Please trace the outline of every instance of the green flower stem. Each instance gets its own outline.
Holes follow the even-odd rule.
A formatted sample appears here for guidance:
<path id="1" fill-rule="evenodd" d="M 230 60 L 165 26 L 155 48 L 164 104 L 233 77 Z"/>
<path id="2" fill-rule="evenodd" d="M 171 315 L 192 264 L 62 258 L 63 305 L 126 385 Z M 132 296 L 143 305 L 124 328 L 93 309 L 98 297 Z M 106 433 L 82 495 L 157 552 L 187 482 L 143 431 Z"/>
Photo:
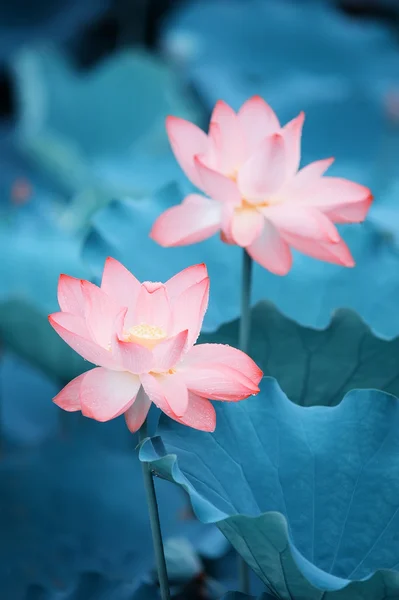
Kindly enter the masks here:
<path id="1" fill-rule="evenodd" d="M 239 346 L 242 351 L 248 353 L 251 321 L 251 295 L 252 273 L 253 261 L 245 249 L 243 249 L 242 277 L 241 292 L 241 313 L 239 335 Z M 239 580 L 241 593 L 249 594 L 250 590 L 249 568 L 246 562 L 239 556 Z"/>
<path id="2" fill-rule="evenodd" d="M 155 556 L 161 596 L 162 600 L 170 600 L 170 592 L 166 565 L 163 542 L 160 524 L 160 520 L 153 477 L 148 463 L 142 461 L 142 470 L 148 508 Z M 141 443 L 147 436 L 147 422 L 145 421 L 139 431 L 139 439 Z"/>

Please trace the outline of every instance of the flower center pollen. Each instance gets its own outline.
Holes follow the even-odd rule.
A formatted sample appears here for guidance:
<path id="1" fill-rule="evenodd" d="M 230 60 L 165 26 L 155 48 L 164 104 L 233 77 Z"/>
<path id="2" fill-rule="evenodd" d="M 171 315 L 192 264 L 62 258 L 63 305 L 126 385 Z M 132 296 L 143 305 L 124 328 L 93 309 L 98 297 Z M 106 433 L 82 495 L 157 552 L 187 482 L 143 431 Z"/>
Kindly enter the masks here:
<path id="1" fill-rule="evenodd" d="M 123 335 L 124 341 L 137 343 L 148 348 L 152 348 L 167 337 L 166 331 L 160 327 L 143 323 L 142 324 L 136 325 L 128 329 Z"/>

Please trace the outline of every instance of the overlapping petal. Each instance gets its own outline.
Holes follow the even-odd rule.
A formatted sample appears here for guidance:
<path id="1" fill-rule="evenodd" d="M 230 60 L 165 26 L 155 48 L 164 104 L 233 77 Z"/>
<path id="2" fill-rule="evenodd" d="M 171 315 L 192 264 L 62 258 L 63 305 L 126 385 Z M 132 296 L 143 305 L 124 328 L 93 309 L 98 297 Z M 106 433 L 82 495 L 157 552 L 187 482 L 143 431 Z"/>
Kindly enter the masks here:
<path id="1" fill-rule="evenodd" d="M 68 412 L 73 412 L 81 410 L 80 395 L 80 390 L 81 384 L 86 374 L 85 373 L 75 378 L 70 382 L 53 398 L 53 402 L 61 408 Z"/>
<path id="2" fill-rule="evenodd" d="M 193 184 L 197 187 L 201 188 L 201 182 L 193 161 L 195 155 L 207 153 L 209 145 L 208 136 L 198 127 L 190 122 L 180 118 L 169 116 L 166 121 L 166 127 L 170 143 L 175 156 L 182 169 Z"/>
<path id="3" fill-rule="evenodd" d="M 285 234 L 284 236 L 287 242 L 294 248 L 302 253 L 322 261 L 338 264 L 347 267 L 353 267 L 355 264 L 354 260 L 346 243 L 341 239 L 336 243 L 329 243 L 299 236 Z"/>
<path id="4" fill-rule="evenodd" d="M 153 360 L 153 365 L 152 369 L 155 371 L 166 372 L 173 368 L 181 359 L 184 352 L 187 346 L 188 334 L 188 329 L 185 330 L 155 346 L 152 352 Z"/>
<path id="5" fill-rule="evenodd" d="M 171 318 L 171 310 L 167 290 L 164 284 L 157 282 L 144 282 L 141 287 L 135 307 L 133 319 L 133 324 L 148 324 L 159 327 L 166 332 L 169 330 Z"/>
<path id="6" fill-rule="evenodd" d="M 219 203 L 215 201 L 196 194 L 191 194 L 179 205 L 170 208 L 160 215 L 154 224 L 150 233 L 150 237 L 162 246 L 168 247 L 184 245 L 196 243 L 208 238 L 215 234 L 220 229 L 221 213 L 222 208 Z"/>
<path id="7" fill-rule="evenodd" d="M 101 290 L 114 300 L 120 307 L 128 307 L 127 322 L 131 321 L 133 309 L 134 309 L 141 286 L 140 282 L 118 261 L 111 257 L 107 257 L 105 264 L 101 284 Z"/>
<path id="8" fill-rule="evenodd" d="M 333 243 L 337 243 L 340 239 L 339 233 L 334 225 L 328 217 L 316 208 L 299 206 L 290 204 L 290 205 L 281 204 L 272 206 L 265 207 L 262 211 L 266 218 L 270 220 L 279 231 L 283 238 L 285 234 L 292 234 L 307 238 L 311 238 L 315 240 L 320 240 Z"/>
<path id="9" fill-rule="evenodd" d="M 232 216 L 231 225 L 231 235 L 235 243 L 240 246 L 245 247 L 249 246 L 256 238 L 260 236 L 264 226 L 264 216 L 257 210 L 252 207 L 244 206 L 243 207 L 235 210 Z"/>
<path id="10" fill-rule="evenodd" d="M 219 100 L 216 104 L 211 116 L 211 126 L 216 124 L 217 130 L 213 129 L 214 134 L 213 136 L 217 158 L 217 164 L 221 173 L 228 175 L 233 175 L 245 158 L 245 139 L 236 114 L 232 108 L 223 101 Z"/>
<path id="11" fill-rule="evenodd" d="M 82 287 L 82 281 L 64 274 L 60 274 L 57 293 L 58 302 L 61 310 L 82 317 L 84 316 L 84 307 Z"/>
<path id="12" fill-rule="evenodd" d="M 202 157 L 198 156 L 193 159 L 201 179 L 203 191 L 207 194 L 214 200 L 230 203 L 234 205 L 241 205 L 241 195 L 235 181 L 223 174 L 209 167 L 203 162 Z"/>
<path id="13" fill-rule="evenodd" d="M 247 247 L 247 251 L 252 258 L 266 269 L 277 275 L 284 275 L 288 273 L 292 265 L 292 255 L 288 243 L 282 237 L 275 226 L 269 220 L 265 219 L 264 227 L 261 235 L 257 238 Z"/>
<path id="14" fill-rule="evenodd" d="M 194 346 L 185 357 L 184 364 L 191 369 L 200 368 L 206 368 L 211 366 L 220 365 L 228 366 L 239 372 L 245 373 L 248 378 L 256 385 L 258 385 L 263 375 L 261 370 L 253 360 L 245 353 L 231 346 L 222 344 L 209 344 L 205 343 Z"/>
<path id="15" fill-rule="evenodd" d="M 114 358 L 110 352 L 88 337 L 84 335 L 85 332 L 82 325 L 82 319 L 66 313 L 59 312 L 49 316 L 49 321 L 51 325 L 60 336 L 66 343 L 86 360 L 94 364 L 110 368 L 118 368 Z"/>
<path id="16" fill-rule="evenodd" d="M 90 334 L 91 338 L 104 348 L 108 348 L 114 331 L 115 323 L 118 315 L 124 307 L 122 307 L 97 286 L 87 281 L 82 281 L 82 289 L 84 301 L 84 306 L 85 322 Z"/>
<path id="17" fill-rule="evenodd" d="M 173 306 L 172 314 L 172 332 L 177 333 L 183 331 L 188 330 L 187 347 L 191 347 L 197 339 L 201 328 L 203 319 L 208 305 L 209 293 L 209 279 L 206 278 L 184 291 L 176 300 Z"/>
<path id="18" fill-rule="evenodd" d="M 286 152 L 284 138 L 279 134 L 273 134 L 262 141 L 254 153 L 248 159 L 240 169 L 238 173 L 237 183 L 243 197 L 248 200 L 257 201 L 262 201 L 266 199 L 281 187 L 286 177 Z"/>
<path id="19" fill-rule="evenodd" d="M 145 392 L 142 386 L 141 386 L 135 400 L 134 401 L 124 414 L 127 426 L 130 431 L 134 433 L 142 426 L 146 418 L 148 413 L 151 406 L 151 401 Z"/>
<path id="20" fill-rule="evenodd" d="M 116 417 L 125 412 L 134 401 L 141 385 L 139 377 L 130 373 L 124 372 L 119 372 L 99 367 L 86 373 L 82 380 L 80 388 L 80 400 L 82 413 L 86 416 L 94 419 L 98 421 L 107 421 Z"/>
<path id="21" fill-rule="evenodd" d="M 194 368 L 184 364 L 179 371 L 181 374 L 188 389 L 195 394 L 212 400 L 233 401 L 243 400 L 252 394 L 258 393 L 259 389 L 257 384 L 240 371 L 235 369 L 228 365 L 218 364 L 203 366 L 197 366 Z"/>
<path id="22" fill-rule="evenodd" d="M 238 112 L 238 120 L 241 128 L 245 136 L 247 149 L 248 153 L 253 152 L 264 138 L 276 133 L 280 130 L 280 124 L 276 115 L 270 106 L 259 96 L 253 96 L 242 105 Z"/>
<path id="23" fill-rule="evenodd" d="M 281 133 L 284 139 L 285 144 L 286 166 L 285 177 L 288 179 L 294 176 L 297 172 L 300 164 L 301 150 L 301 138 L 303 125 L 305 117 L 305 115 L 302 111 L 297 117 L 285 125 L 282 130 Z"/>
<path id="24" fill-rule="evenodd" d="M 165 284 L 168 294 L 169 299 L 172 305 L 175 299 L 181 295 L 186 289 L 208 277 L 207 269 L 205 263 L 191 266 L 181 271 L 167 281 Z"/>

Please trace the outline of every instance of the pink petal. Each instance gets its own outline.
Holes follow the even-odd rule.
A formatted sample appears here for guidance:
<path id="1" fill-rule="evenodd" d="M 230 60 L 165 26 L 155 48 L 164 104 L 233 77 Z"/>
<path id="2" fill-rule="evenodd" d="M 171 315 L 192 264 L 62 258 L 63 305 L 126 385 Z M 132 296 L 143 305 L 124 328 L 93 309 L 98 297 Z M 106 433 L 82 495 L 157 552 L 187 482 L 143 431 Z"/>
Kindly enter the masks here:
<path id="1" fill-rule="evenodd" d="M 72 412 L 81 410 L 80 399 L 80 390 L 81 384 L 86 374 L 84 373 L 75 378 L 70 382 L 53 398 L 53 402 L 61 408 L 68 412 Z"/>
<path id="2" fill-rule="evenodd" d="M 242 196 L 248 200 L 259 201 L 264 200 L 279 189 L 284 181 L 286 173 L 286 164 L 285 145 L 283 137 L 277 133 L 264 139 L 256 150 L 244 164 L 239 171 L 238 176 L 238 186 Z"/>
<path id="3" fill-rule="evenodd" d="M 176 421 L 195 429 L 207 432 L 213 432 L 216 427 L 216 414 L 213 405 L 206 399 L 189 392 L 188 397 L 188 407 L 183 417 L 179 418 L 173 417 Z"/>
<path id="4" fill-rule="evenodd" d="M 192 123 L 179 118 L 170 116 L 166 120 L 166 127 L 170 143 L 175 156 L 182 169 L 193 184 L 197 187 L 201 188 L 201 181 L 194 165 L 193 159 L 195 155 L 206 153 L 209 146 L 208 136 L 202 130 Z"/>
<path id="5" fill-rule="evenodd" d="M 125 418 L 128 429 L 133 433 L 134 433 L 140 429 L 144 422 L 151 406 L 151 401 L 147 395 L 144 391 L 143 387 L 140 387 L 139 391 L 133 403 L 127 410 L 125 413 Z"/>
<path id="6" fill-rule="evenodd" d="M 85 317 L 87 326 L 93 340 L 105 348 L 108 348 L 115 328 L 115 321 L 122 307 L 97 286 L 87 281 L 83 281 L 82 284 L 83 295 L 85 300 Z"/>
<path id="7" fill-rule="evenodd" d="M 137 376 L 124 372 L 119 372 L 102 368 L 96 368 L 86 373 L 81 385 L 80 392 L 80 397 L 82 414 L 86 416 L 102 422 L 112 419 L 126 411 L 135 399 L 140 387 L 140 380 Z"/>
<path id="8" fill-rule="evenodd" d="M 171 315 L 171 309 L 166 287 L 163 283 L 144 282 L 141 286 L 134 312 L 133 325 L 140 324 L 145 324 L 160 327 L 167 333 L 170 327 Z"/>
<path id="9" fill-rule="evenodd" d="M 83 317 L 84 315 L 84 302 L 81 284 L 81 280 L 67 275 L 61 274 L 59 278 L 58 289 L 58 301 L 61 311 L 77 315 Z"/>
<path id="10" fill-rule="evenodd" d="M 199 282 L 208 277 L 207 266 L 203 263 L 201 264 L 191 266 L 179 272 L 165 283 L 165 286 L 167 290 L 170 302 L 173 303 L 174 299 L 194 284 Z"/>
<path id="11" fill-rule="evenodd" d="M 199 430 L 206 431 L 214 431 L 216 424 L 216 415 L 213 405 L 207 400 L 189 392 L 188 395 L 188 405 L 184 416 L 178 417 L 171 408 L 164 394 L 163 390 L 156 377 L 150 374 L 142 375 L 141 378 L 144 389 L 150 400 L 168 416 L 176 421 Z"/>
<path id="12" fill-rule="evenodd" d="M 265 220 L 262 214 L 254 208 L 246 207 L 235 209 L 232 217 L 231 230 L 232 237 L 236 244 L 243 247 L 249 246 L 262 232 Z"/>
<path id="13" fill-rule="evenodd" d="M 327 243 L 297 236 L 291 235 L 285 235 L 286 241 L 294 248 L 302 253 L 322 261 L 339 264 L 348 267 L 353 267 L 355 263 L 351 254 L 346 244 L 342 239 L 337 243 Z"/>
<path id="14" fill-rule="evenodd" d="M 300 162 L 301 152 L 301 136 L 305 115 L 302 111 L 297 117 L 284 126 L 281 132 L 285 142 L 286 164 L 286 179 L 293 177 L 298 170 Z"/>
<path id="15" fill-rule="evenodd" d="M 233 218 L 235 210 L 235 207 L 229 204 L 224 204 L 223 206 L 221 224 L 221 232 L 220 236 L 222 241 L 225 243 L 235 245 L 236 243 L 233 237 L 232 232 L 232 226 Z"/>
<path id="16" fill-rule="evenodd" d="M 86 329 L 86 335 L 82 335 L 84 331 L 82 327 L 83 320 L 76 316 L 60 312 L 49 315 L 49 321 L 51 325 L 60 336 L 68 345 L 85 359 L 94 364 L 111 368 L 116 368 L 115 364 L 115 360 L 110 351 L 108 351 L 89 338 Z"/>
<path id="17" fill-rule="evenodd" d="M 211 123 L 210 134 L 214 139 L 218 156 L 218 165 L 221 172 L 227 175 L 234 175 L 240 165 L 244 159 L 245 155 L 244 143 L 245 143 L 244 137 L 238 121 L 238 117 L 232 108 L 223 101 L 217 101 L 211 117 Z M 217 125 L 217 135 L 215 135 L 215 125 Z"/>
<path id="18" fill-rule="evenodd" d="M 124 370 L 134 374 L 139 374 L 150 371 L 154 365 L 154 358 L 151 350 L 137 343 L 131 342 L 126 342 L 122 341 L 115 336 L 112 341 L 112 353 L 117 364 Z"/>
<path id="19" fill-rule="evenodd" d="M 152 402 L 166 414 L 170 417 L 175 419 L 179 416 L 182 416 L 186 410 L 188 405 L 188 391 L 183 379 L 177 374 L 160 375 L 146 374 L 142 374 L 140 378 L 145 391 Z M 175 411 L 179 412 L 178 416 Z"/>
<path id="20" fill-rule="evenodd" d="M 202 324 L 203 319 L 208 305 L 209 293 L 209 278 L 205 278 L 200 282 L 190 287 L 177 298 L 172 308 L 173 316 L 172 320 L 173 324 L 172 329 L 173 333 L 178 333 L 182 331 L 188 330 L 187 348 L 190 348 L 195 342 L 198 337 Z"/>
<path id="21" fill-rule="evenodd" d="M 245 135 L 249 152 L 253 152 L 259 145 L 263 139 L 279 131 L 280 129 L 280 124 L 274 112 L 268 104 L 259 96 L 254 96 L 243 104 L 238 113 L 238 121 Z"/>
<path id="22" fill-rule="evenodd" d="M 127 321 L 131 321 L 131 312 L 135 305 L 141 286 L 140 282 L 118 261 L 109 256 L 106 260 L 102 277 L 101 290 L 114 300 L 120 307 L 128 307 Z"/>
<path id="23" fill-rule="evenodd" d="M 161 387 L 166 401 L 177 418 L 183 417 L 188 407 L 188 391 L 184 380 L 179 373 L 174 373 L 172 374 L 165 374 L 157 375 L 156 378 Z"/>
<path id="24" fill-rule="evenodd" d="M 350 204 L 331 210 L 325 212 L 329 219 L 335 223 L 359 223 L 364 221 L 373 200 L 373 196 L 371 194 L 363 201 Z"/>
<path id="25" fill-rule="evenodd" d="M 313 162 L 307 165 L 303 168 L 296 174 L 294 178 L 293 183 L 296 189 L 306 188 L 317 180 L 324 175 L 324 174 L 332 164 L 334 162 L 334 158 L 330 158 L 321 160 Z"/>
<path id="26" fill-rule="evenodd" d="M 365 217 L 373 199 L 370 190 L 366 187 L 348 180 L 334 177 L 322 177 L 307 189 L 306 197 L 300 202 L 310 206 L 316 207 L 339 223 L 344 222 L 361 222 Z M 358 211 L 354 208 L 358 204 Z M 353 221 L 349 219 L 353 216 Z"/>
<path id="27" fill-rule="evenodd" d="M 220 344 L 198 344 L 193 347 L 186 355 L 184 359 L 184 366 L 188 366 L 192 369 L 199 368 L 207 368 L 216 365 L 224 365 L 242 373 L 255 384 L 258 385 L 263 375 L 263 373 L 252 359 L 245 353 L 231 346 Z"/>
<path id="28" fill-rule="evenodd" d="M 185 245 L 197 243 L 212 236 L 220 229 L 221 207 L 219 203 L 204 197 L 195 194 L 191 194 L 185 198 L 182 204 L 170 208 L 160 215 L 154 224 L 149 237 L 164 247 Z"/>
<path id="29" fill-rule="evenodd" d="M 247 247 L 247 251 L 252 258 L 262 266 L 276 275 L 286 275 L 292 267 L 292 256 L 288 244 L 283 239 L 273 224 L 269 221 L 265 220 L 263 232 L 251 245 Z"/>
<path id="30" fill-rule="evenodd" d="M 156 345 L 153 350 L 154 364 L 152 370 L 157 371 L 167 371 L 175 366 L 181 358 L 186 347 L 188 335 L 188 330 L 185 330 L 170 338 Z"/>
<path id="31" fill-rule="evenodd" d="M 221 364 L 216 364 L 204 367 L 192 367 L 183 363 L 179 371 L 189 391 L 208 399 L 227 401 L 239 401 L 259 392 L 258 386 L 241 372 L 229 366 Z"/>
<path id="32" fill-rule="evenodd" d="M 283 238 L 285 233 L 297 235 L 303 237 L 335 243 L 339 241 L 340 237 L 336 228 L 327 216 L 318 210 L 310 207 L 306 207 L 292 203 L 265 207 L 262 211 L 265 217 L 271 221 L 279 231 Z"/>
<path id="33" fill-rule="evenodd" d="M 225 202 L 237 205 L 241 204 L 241 195 L 235 182 L 228 177 L 206 166 L 203 162 L 201 156 L 197 156 L 193 159 L 202 181 L 202 189 L 214 200 Z"/>

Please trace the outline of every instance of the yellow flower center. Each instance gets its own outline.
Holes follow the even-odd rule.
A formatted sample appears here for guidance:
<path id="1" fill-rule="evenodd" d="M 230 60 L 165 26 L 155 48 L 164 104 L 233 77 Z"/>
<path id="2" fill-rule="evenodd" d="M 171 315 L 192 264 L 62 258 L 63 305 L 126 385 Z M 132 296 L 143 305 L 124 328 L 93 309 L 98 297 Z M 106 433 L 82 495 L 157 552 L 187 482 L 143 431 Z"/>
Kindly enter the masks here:
<path id="1" fill-rule="evenodd" d="M 123 333 L 123 337 L 124 341 L 137 343 L 150 349 L 152 348 L 167 337 L 166 331 L 160 327 L 143 323 L 142 324 L 136 325 L 130 328 L 125 332 Z"/>

